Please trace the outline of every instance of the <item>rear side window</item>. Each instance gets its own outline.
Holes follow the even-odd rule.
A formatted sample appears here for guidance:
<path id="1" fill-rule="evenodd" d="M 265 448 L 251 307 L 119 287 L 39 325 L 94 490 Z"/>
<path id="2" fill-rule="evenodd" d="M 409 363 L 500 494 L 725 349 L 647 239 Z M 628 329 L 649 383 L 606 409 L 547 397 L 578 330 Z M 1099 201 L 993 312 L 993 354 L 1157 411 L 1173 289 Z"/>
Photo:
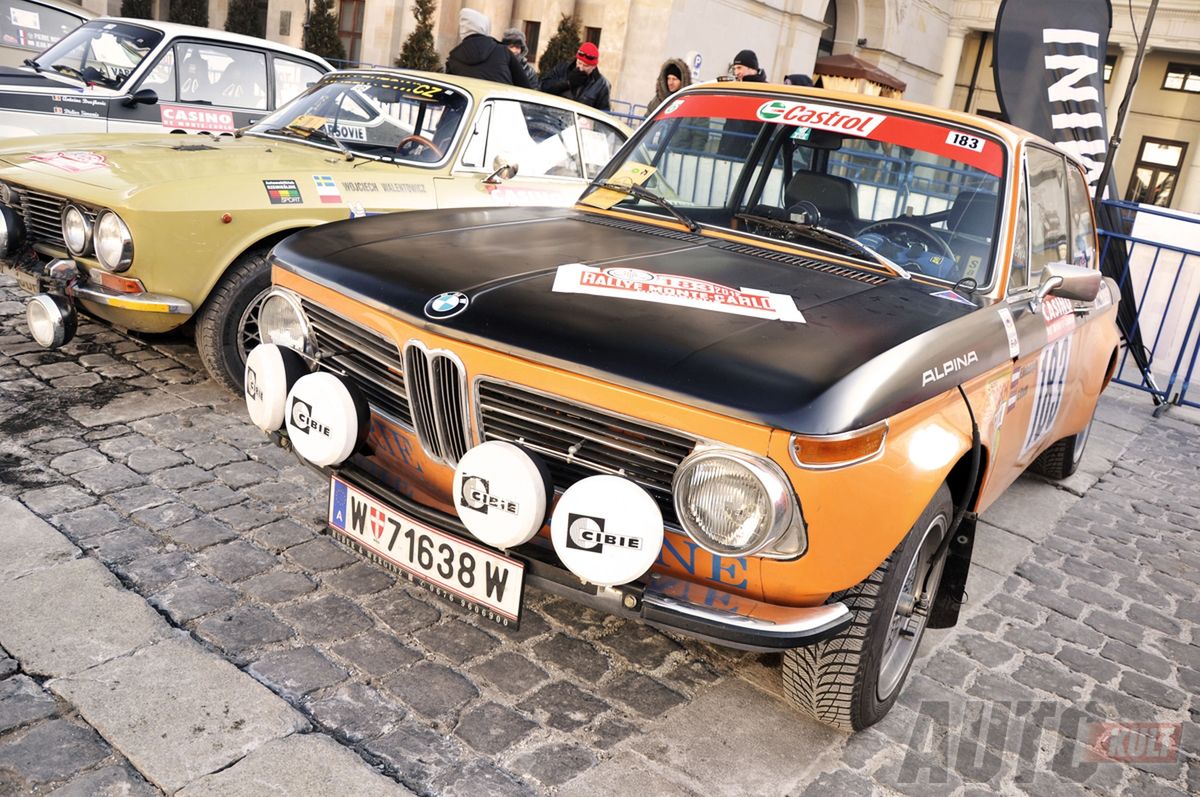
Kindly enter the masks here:
<path id="1" fill-rule="evenodd" d="M 1067 167 L 1067 181 L 1071 219 L 1071 263 L 1096 268 L 1096 239 L 1092 213 L 1092 206 L 1086 183 L 1082 174 L 1076 168 Z"/>
<path id="2" fill-rule="evenodd" d="M 319 80 L 322 74 L 317 68 L 310 64 L 278 56 L 274 56 L 273 63 L 275 86 L 275 108 L 281 107 L 302 93 Z"/>

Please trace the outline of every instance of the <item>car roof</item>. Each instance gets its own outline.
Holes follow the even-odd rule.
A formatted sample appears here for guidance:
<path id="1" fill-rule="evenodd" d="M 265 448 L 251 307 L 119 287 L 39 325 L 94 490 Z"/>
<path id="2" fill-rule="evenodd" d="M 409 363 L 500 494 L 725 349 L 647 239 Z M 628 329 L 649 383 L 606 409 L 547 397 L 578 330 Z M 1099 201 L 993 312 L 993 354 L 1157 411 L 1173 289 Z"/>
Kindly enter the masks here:
<path id="1" fill-rule="evenodd" d="M 30 4 L 43 6 L 68 13 L 81 19 L 87 21 L 94 19 L 97 15 L 93 12 L 75 3 L 64 0 L 24 0 Z"/>
<path id="2" fill-rule="evenodd" d="M 622 120 L 596 108 L 541 91 L 522 88 L 493 81 L 447 74 L 388 67 L 338 69 L 331 77 L 343 74 L 385 74 L 417 76 L 459 86 L 468 91 L 475 97 L 486 95 L 493 98 L 505 98 L 517 100 L 528 100 L 535 99 L 539 102 L 577 111 L 602 120 L 620 129 L 627 135 L 631 135 L 632 131 Z"/>
<path id="3" fill-rule="evenodd" d="M 267 49 L 277 52 L 292 55 L 306 60 L 319 62 L 332 71 L 333 66 L 323 58 L 298 48 L 261 38 L 244 35 L 211 28 L 199 27 L 164 21 L 119 17 L 97 17 L 91 22 L 119 22 L 159 30 L 171 38 L 182 37 L 194 37 Z"/>

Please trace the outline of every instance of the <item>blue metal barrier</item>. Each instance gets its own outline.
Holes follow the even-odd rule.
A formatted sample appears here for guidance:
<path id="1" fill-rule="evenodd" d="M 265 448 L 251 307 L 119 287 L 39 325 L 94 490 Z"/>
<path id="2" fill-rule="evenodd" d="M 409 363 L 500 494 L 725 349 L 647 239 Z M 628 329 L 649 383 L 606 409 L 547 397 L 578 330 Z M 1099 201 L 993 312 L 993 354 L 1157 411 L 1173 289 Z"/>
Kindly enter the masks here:
<path id="1" fill-rule="evenodd" d="M 1200 220 L 1164 208 L 1115 200 L 1105 200 L 1104 204 L 1118 211 L 1129 232 L 1100 230 L 1103 257 L 1113 245 L 1126 247 L 1128 255 L 1126 268 L 1119 281 L 1122 286 L 1129 283 L 1137 303 L 1135 324 L 1148 348 L 1152 375 L 1167 380 L 1163 389 L 1145 380 L 1127 350 L 1122 357 L 1114 381 L 1155 395 L 1166 403 L 1200 408 L 1200 402 L 1188 398 L 1200 352 L 1200 331 L 1196 322 L 1200 316 L 1200 251 L 1187 244 L 1200 239 Z M 1153 239 L 1145 237 L 1157 219 L 1164 232 Z M 1135 226 L 1139 216 L 1152 221 Z M 1166 225 L 1178 225 L 1169 230 Z"/>

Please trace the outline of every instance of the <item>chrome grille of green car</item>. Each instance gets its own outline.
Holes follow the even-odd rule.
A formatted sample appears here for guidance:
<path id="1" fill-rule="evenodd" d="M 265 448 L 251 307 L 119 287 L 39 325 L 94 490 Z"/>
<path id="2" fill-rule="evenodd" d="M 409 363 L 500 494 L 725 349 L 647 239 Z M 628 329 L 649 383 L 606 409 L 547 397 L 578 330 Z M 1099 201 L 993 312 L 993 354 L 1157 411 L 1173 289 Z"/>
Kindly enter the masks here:
<path id="1" fill-rule="evenodd" d="M 645 488 L 659 505 L 666 523 L 677 526 L 672 500 L 671 485 L 676 469 L 697 443 L 695 439 L 599 409 L 567 401 L 511 384 L 484 379 L 476 385 L 476 403 L 482 439 L 517 443 L 541 454 L 546 461 L 557 489 L 564 489 L 585 477 L 598 474 L 622 474 Z"/>
<path id="2" fill-rule="evenodd" d="M 407 395 L 402 361 L 397 346 L 382 335 L 346 319 L 323 307 L 306 299 L 302 303 L 303 310 L 316 336 L 316 343 L 321 356 L 319 365 L 323 369 L 343 375 L 356 385 L 372 409 L 407 426 L 413 425 Z"/>
<path id="3" fill-rule="evenodd" d="M 23 219 L 26 229 L 27 240 L 32 244 L 44 244 L 60 249 L 65 249 L 65 243 L 62 233 L 62 211 L 68 200 L 61 197 L 17 186 L 11 186 L 11 199 L 13 208 L 19 212 Z M 94 222 L 95 213 L 84 207 L 85 214 L 89 222 Z"/>

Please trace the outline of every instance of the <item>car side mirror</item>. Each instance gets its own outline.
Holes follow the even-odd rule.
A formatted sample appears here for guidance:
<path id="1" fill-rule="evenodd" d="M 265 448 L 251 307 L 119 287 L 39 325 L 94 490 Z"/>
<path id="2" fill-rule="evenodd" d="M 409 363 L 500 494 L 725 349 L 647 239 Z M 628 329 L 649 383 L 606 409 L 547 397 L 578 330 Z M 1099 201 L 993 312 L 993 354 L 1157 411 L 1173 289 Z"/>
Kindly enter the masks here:
<path id="1" fill-rule="evenodd" d="M 1054 296 L 1071 300 L 1090 302 L 1096 298 L 1102 281 L 1102 275 L 1097 269 L 1060 262 L 1047 264 L 1043 269 L 1042 278 L 1034 303 L 1035 310 L 1047 296 Z"/>
<path id="2" fill-rule="evenodd" d="M 152 105 L 158 103 L 158 98 L 157 93 L 152 89 L 144 88 L 125 96 L 122 100 L 122 104 L 128 107 L 132 107 L 141 104 Z"/>
<path id="3" fill-rule="evenodd" d="M 516 163 L 508 163 L 502 156 L 496 156 L 493 162 L 493 172 L 482 182 L 494 185 L 513 178 L 517 175 L 520 166 Z"/>

